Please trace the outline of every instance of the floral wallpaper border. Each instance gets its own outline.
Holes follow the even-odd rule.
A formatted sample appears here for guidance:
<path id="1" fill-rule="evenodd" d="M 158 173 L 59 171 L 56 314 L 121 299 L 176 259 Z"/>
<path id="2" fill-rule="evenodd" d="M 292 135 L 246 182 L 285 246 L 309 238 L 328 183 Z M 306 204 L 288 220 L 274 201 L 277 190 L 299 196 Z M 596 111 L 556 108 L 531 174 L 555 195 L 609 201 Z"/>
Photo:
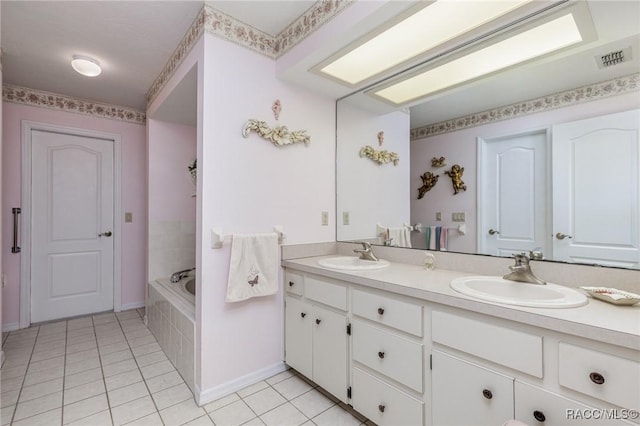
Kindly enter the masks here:
<path id="1" fill-rule="evenodd" d="M 230 16 L 205 3 L 193 24 L 147 93 L 147 104 L 151 103 L 198 40 L 204 31 L 237 44 L 273 59 L 276 59 L 292 48 L 310 34 L 354 2 L 354 0 L 319 0 L 302 15 L 276 36 L 268 34 Z"/>
<path id="2" fill-rule="evenodd" d="M 426 126 L 410 129 L 410 140 L 418 139 L 490 123 L 563 107 L 573 104 L 587 102 L 640 90 L 640 72 L 630 75 L 601 82 L 513 104 Z"/>
<path id="3" fill-rule="evenodd" d="M 58 94 L 31 89 L 7 84 L 3 84 L 2 89 L 2 100 L 9 102 L 23 104 L 31 106 L 41 107 L 68 112 L 71 112 L 89 115 L 99 118 L 104 118 L 124 121 L 132 123 L 144 125 L 146 121 L 145 113 L 134 109 L 70 97 Z"/>

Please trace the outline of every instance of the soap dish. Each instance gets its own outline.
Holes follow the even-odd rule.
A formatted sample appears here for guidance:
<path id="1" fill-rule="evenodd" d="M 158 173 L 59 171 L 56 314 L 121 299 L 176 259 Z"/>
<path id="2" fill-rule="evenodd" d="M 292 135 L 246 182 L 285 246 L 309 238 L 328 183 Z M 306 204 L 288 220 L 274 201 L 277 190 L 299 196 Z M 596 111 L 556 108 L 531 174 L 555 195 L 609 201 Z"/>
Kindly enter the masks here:
<path id="1" fill-rule="evenodd" d="M 602 287 L 579 287 L 592 297 L 606 302 L 618 305 L 633 305 L 640 302 L 640 295 L 612 288 Z"/>

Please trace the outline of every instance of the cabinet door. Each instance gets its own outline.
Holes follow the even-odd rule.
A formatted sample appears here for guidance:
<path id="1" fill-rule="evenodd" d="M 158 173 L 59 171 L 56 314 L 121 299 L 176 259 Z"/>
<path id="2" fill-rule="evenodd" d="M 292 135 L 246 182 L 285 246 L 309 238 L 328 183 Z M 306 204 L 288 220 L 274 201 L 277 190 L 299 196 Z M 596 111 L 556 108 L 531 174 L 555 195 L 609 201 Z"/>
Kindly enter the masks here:
<path id="1" fill-rule="evenodd" d="M 616 410 L 610 409 L 596 409 L 575 401 L 537 387 L 516 381 L 515 386 L 515 418 L 529 425 L 552 425 L 556 426 L 571 425 L 575 426 L 582 425 L 629 425 L 632 424 L 620 419 L 629 412 L 620 409 Z"/>
<path id="2" fill-rule="evenodd" d="M 432 357 L 432 402 L 433 426 L 452 425 L 456 426 L 471 425 L 477 426 L 484 425 L 500 425 L 512 418 L 514 413 L 513 384 L 513 378 L 506 376 L 437 351 L 433 351 Z"/>
<path id="3" fill-rule="evenodd" d="M 346 402 L 347 382 L 347 336 L 346 332 L 347 320 L 346 315 L 333 312 L 315 305 L 313 309 L 314 315 L 313 320 L 313 380 L 319 385 L 341 400 Z"/>
<path id="4" fill-rule="evenodd" d="M 312 377 L 312 327 L 313 315 L 311 305 L 291 297 L 286 297 L 285 300 L 286 305 L 285 310 L 285 362 L 292 367 L 307 377 Z"/>

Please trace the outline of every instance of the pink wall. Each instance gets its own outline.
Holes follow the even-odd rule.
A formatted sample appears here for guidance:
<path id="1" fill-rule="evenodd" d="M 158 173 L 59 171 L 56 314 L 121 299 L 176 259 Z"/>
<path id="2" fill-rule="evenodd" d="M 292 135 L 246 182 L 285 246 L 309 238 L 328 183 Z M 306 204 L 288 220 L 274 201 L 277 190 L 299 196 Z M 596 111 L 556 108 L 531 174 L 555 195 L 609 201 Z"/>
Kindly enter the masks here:
<path id="1" fill-rule="evenodd" d="M 149 184 L 148 193 L 149 221 L 195 221 L 196 215 L 196 200 L 191 194 L 195 193 L 195 188 L 189 176 L 187 167 L 196 156 L 197 128 L 191 126 L 148 119 L 147 123 L 150 145 L 148 149 Z"/>
<path id="2" fill-rule="evenodd" d="M 21 121 L 25 120 L 118 134 L 121 135 L 123 156 L 122 175 L 122 197 L 121 201 L 123 212 L 133 212 L 133 223 L 125 223 L 122 216 L 122 307 L 144 304 L 145 295 L 146 221 L 146 167 L 145 126 L 120 121 L 99 118 L 78 114 L 3 102 L 2 187 L 2 205 L 5 212 L 12 207 L 21 206 Z M 11 253 L 7 248 L 11 247 L 12 229 L 12 220 L 11 215 L 4 214 L 2 218 L 2 247 L 4 271 L 7 277 L 7 283 L 3 292 L 3 327 L 15 326 L 19 321 L 19 307 L 20 255 Z"/>
<path id="3" fill-rule="evenodd" d="M 198 249 L 200 275 L 197 338 L 199 346 L 197 351 L 198 387 L 204 392 L 215 390 L 233 381 L 282 364 L 283 332 L 282 294 L 231 304 L 224 303 L 230 256 L 229 244 L 218 250 L 210 249 L 209 232 L 212 227 L 222 227 L 225 233 L 248 233 L 271 232 L 273 225 L 282 225 L 287 236 L 285 244 L 335 241 L 335 165 L 335 100 L 288 85 L 275 78 L 275 61 L 205 33 L 203 75 L 198 71 L 201 85 L 197 90 L 204 95 L 201 114 L 202 138 L 199 150 L 201 185 L 198 190 L 200 245 Z M 250 118 L 265 120 L 269 125 L 282 124 L 293 130 L 306 130 L 311 137 L 309 146 L 301 144 L 277 147 L 252 132 L 247 139 L 241 136 L 242 125 Z M 271 107 L 276 98 L 282 102 L 279 123 L 275 121 Z M 321 211 L 329 212 L 330 226 L 321 226 Z"/>

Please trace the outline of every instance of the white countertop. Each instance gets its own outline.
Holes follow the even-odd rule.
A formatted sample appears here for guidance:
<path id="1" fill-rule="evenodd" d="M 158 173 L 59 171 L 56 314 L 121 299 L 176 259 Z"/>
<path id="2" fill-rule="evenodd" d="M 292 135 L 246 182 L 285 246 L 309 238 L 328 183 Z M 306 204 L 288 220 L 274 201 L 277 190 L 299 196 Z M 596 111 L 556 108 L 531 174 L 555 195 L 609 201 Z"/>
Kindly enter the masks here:
<path id="1" fill-rule="evenodd" d="M 335 256 L 335 255 L 285 260 L 281 263 L 285 267 L 349 282 L 364 286 L 407 296 L 430 302 L 463 309 L 526 324 L 637 350 L 640 350 L 640 303 L 633 306 L 618 306 L 590 298 L 588 304 L 582 307 L 561 309 L 553 308 L 532 308 L 501 304 L 482 301 L 456 292 L 448 286 L 452 280 L 459 277 L 479 275 L 440 269 L 429 271 L 421 266 L 392 262 L 388 268 L 371 271 L 338 271 L 318 266 L 318 260 Z"/>

